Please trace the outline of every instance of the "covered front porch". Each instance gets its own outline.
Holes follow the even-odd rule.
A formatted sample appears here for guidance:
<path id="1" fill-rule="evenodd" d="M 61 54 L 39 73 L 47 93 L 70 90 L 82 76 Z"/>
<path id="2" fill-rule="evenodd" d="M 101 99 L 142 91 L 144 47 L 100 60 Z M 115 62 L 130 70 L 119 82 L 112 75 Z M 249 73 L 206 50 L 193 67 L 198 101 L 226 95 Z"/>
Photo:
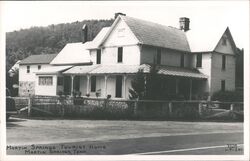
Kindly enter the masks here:
<path id="1" fill-rule="evenodd" d="M 76 66 L 68 70 L 63 73 L 64 77 L 64 93 L 71 96 L 78 95 L 90 97 L 115 98 L 125 99 L 129 99 L 129 89 L 131 89 L 131 82 L 139 69 L 143 69 L 146 76 L 149 72 L 148 66 L 144 65 L 136 66 L 130 66 L 112 65 L 108 66 L 96 65 L 90 66 Z M 164 94 L 166 99 L 176 99 L 177 96 L 179 99 L 188 100 L 194 100 L 201 99 L 207 92 L 207 85 L 208 83 L 205 75 L 189 70 L 179 69 L 166 67 L 162 67 L 157 71 L 162 77 L 161 86 L 164 90 Z"/>

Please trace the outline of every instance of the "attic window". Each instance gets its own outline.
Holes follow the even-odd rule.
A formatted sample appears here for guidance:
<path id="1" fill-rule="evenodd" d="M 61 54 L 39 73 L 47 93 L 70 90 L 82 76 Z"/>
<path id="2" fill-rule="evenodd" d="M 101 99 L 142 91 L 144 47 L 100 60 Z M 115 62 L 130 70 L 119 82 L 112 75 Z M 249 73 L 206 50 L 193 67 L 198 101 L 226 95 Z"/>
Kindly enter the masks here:
<path id="1" fill-rule="evenodd" d="M 226 46 L 227 44 L 227 39 L 228 38 L 224 37 L 222 39 L 222 45 Z"/>
<path id="2" fill-rule="evenodd" d="M 124 34 L 125 28 L 122 28 L 118 29 L 118 37 L 124 37 Z"/>

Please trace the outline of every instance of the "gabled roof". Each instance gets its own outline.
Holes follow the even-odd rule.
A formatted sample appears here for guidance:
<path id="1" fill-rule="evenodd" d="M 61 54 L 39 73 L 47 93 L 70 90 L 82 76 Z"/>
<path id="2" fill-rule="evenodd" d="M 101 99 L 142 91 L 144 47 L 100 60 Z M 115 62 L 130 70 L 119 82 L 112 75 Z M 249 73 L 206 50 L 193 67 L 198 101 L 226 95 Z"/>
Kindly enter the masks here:
<path id="1" fill-rule="evenodd" d="M 190 50 L 188 42 L 186 37 L 185 32 L 176 28 L 170 27 L 155 23 L 139 19 L 126 16 L 118 16 L 117 18 L 107 33 L 107 34 L 103 40 L 102 43 L 104 42 L 115 27 L 119 20 L 123 20 L 128 26 L 134 34 L 141 44 L 159 47 L 172 49 L 181 51 L 185 51 L 189 52 Z"/>
<path id="2" fill-rule="evenodd" d="M 44 54 L 42 55 L 31 55 L 28 57 L 20 61 L 22 62 L 18 63 L 21 65 L 28 64 L 48 64 L 58 55 L 56 54 Z"/>
<path id="3" fill-rule="evenodd" d="M 204 31 L 204 29 L 200 29 L 192 30 L 187 31 L 186 33 L 191 51 L 192 52 L 210 52 L 214 51 L 217 45 L 224 34 L 224 33 L 228 33 L 231 43 L 232 41 L 233 48 L 237 49 L 236 48 L 235 44 L 232 38 L 232 36 L 228 27 L 222 26 L 213 26 L 215 27 L 211 27 Z"/>
<path id="4" fill-rule="evenodd" d="M 84 43 L 84 45 L 82 42 L 78 42 L 76 43 L 70 43 L 66 44 L 66 45 L 53 60 L 50 64 L 57 65 L 79 64 L 83 64 L 90 63 L 91 61 L 90 59 L 90 55 L 88 50 L 86 50 L 86 46 L 87 46 L 89 42 Z"/>

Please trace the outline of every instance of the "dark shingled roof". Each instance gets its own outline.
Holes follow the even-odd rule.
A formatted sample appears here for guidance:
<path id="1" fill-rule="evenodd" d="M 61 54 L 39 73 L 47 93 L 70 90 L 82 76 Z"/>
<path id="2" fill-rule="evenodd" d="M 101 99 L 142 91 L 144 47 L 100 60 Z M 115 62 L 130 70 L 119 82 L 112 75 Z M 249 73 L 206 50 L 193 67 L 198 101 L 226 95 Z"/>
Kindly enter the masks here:
<path id="1" fill-rule="evenodd" d="M 31 55 L 28 57 L 22 60 L 21 60 L 20 64 L 48 64 L 58 55 L 56 54 L 45 54 L 43 55 Z"/>
<path id="2" fill-rule="evenodd" d="M 139 19 L 126 16 L 121 16 L 121 17 L 126 23 L 141 43 L 147 45 L 160 47 L 172 49 L 177 50 L 186 51 L 190 52 L 190 50 L 187 38 L 185 32 L 176 28 L 166 26 L 151 22 Z"/>

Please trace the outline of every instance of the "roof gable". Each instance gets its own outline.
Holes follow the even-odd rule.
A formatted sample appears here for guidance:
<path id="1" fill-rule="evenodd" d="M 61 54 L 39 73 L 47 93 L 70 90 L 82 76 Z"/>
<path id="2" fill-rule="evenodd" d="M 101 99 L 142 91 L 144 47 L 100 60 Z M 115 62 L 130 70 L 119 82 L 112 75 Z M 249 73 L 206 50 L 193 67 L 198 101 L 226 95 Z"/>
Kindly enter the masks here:
<path id="1" fill-rule="evenodd" d="M 214 50 L 215 51 L 220 53 L 231 54 L 235 54 L 236 52 L 236 46 L 233 39 L 229 29 L 227 26 L 227 28 L 221 37 L 216 46 Z"/>
<path id="2" fill-rule="evenodd" d="M 137 38 L 126 23 L 121 19 L 119 19 L 119 20 L 116 24 L 112 29 L 108 36 L 102 44 L 102 46 L 106 46 L 104 47 L 111 46 L 117 46 L 130 45 L 134 45 L 139 43 L 139 40 Z"/>
<path id="3" fill-rule="evenodd" d="M 210 27 L 209 30 L 199 29 L 201 30 L 191 30 L 186 32 L 186 33 L 191 51 L 192 52 L 210 52 L 214 51 L 220 42 L 224 34 L 228 35 L 229 40 L 231 43 L 234 51 L 235 51 L 236 48 L 236 47 L 231 34 L 229 28 L 224 26 L 223 27 L 217 26 L 212 26 L 214 27 Z"/>
<path id="4" fill-rule="evenodd" d="M 21 65 L 26 64 L 48 64 L 58 55 L 56 54 L 42 54 L 40 55 L 31 55 L 28 57 L 20 61 L 22 62 L 18 63 Z"/>
<path id="5" fill-rule="evenodd" d="M 172 49 L 176 50 L 185 51 L 190 51 L 189 45 L 185 34 L 183 31 L 172 27 L 169 27 L 155 23 L 134 18 L 126 16 L 118 16 L 114 23 L 112 25 L 110 29 L 107 33 L 102 43 L 106 40 L 119 21 L 120 20 L 124 21 L 139 41 L 140 44 L 148 45 L 153 46 Z"/>

